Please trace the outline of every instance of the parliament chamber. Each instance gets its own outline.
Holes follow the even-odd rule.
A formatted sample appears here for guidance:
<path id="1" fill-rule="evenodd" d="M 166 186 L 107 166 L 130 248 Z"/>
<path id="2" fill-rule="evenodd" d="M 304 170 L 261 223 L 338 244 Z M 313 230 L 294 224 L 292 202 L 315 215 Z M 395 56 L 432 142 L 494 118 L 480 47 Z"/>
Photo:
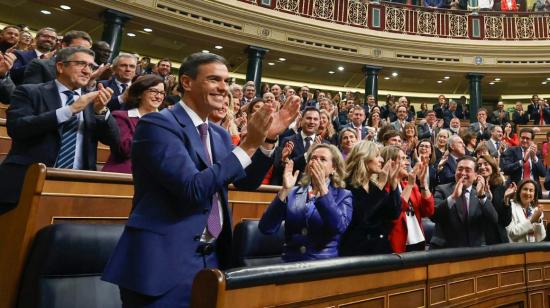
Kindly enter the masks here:
<path id="1" fill-rule="evenodd" d="M 497 102 L 502 102 L 511 114 L 517 101 L 527 103 L 533 94 L 550 98 L 549 81 L 550 16 L 547 11 L 533 12 L 534 2 L 522 1 L 518 11 L 482 10 L 457 10 L 429 7 L 421 3 L 344 0 L 33 0 L 29 1 L 1 1 L 0 24 L 4 26 L 25 24 L 34 33 L 45 25 L 64 32 L 76 29 L 86 31 L 93 39 L 107 41 L 115 53 L 132 53 L 155 60 L 170 59 L 173 74 L 187 55 L 196 52 L 220 54 L 228 60 L 230 81 L 242 84 L 252 80 L 259 93 L 262 83 L 286 85 L 297 89 L 304 86 L 344 97 L 348 92 L 374 96 L 381 106 L 388 96 L 406 96 L 417 111 L 424 104 L 436 103 L 439 95 L 456 100 L 464 96 L 469 116 L 460 119 L 460 127 L 466 131 L 475 121 L 479 110 L 493 111 Z M 284 224 L 275 234 L 263 234 L 258 228 L 258 221 L 281 189 L 281 185 L 264 184 L 255 190 L 242 190 L 230 184 L 227 201 L 233 232 L 231 247 L 235 266 L 224 270 L 204 268 L 194 277 L 190 307 L 550 307 L 550 243 L 546 240 L 536 243 L 513 243 L 334 258 L 314 261 L 283 262 L 281 258 L 286 245 Z M 122 307 L 118 286 L 101 280 L 103 270 L 115 248 L 133 207 L 134 185 L 132 174 L 101 172 L 112 152 L 109 146 L 99 142 L 97 149 L 97 171 L 59 169 L 39 162 L 29 165 L 20 197 L 15 208 L 0 214 L 0 307 Z M 8 155 L 12 144 L 8 126 L 9 103 L 0 101 L 0 162 Z M 550 125 L 530 123 L 518 124 L 516 130 L 535 129 L 532 140 L 540 150 L 547 145 Z M 544 211 L 544 226 L 550 216 L 550 198 L 545 188 L 538 204 Z M 422 222 L 427 244 L 434 231 L 434 223 L 427 219 Z M 549 150 L 541 160 L 550 167 Z M 415 125 L 423 125 L 425 119 L 415 118 Z"/>

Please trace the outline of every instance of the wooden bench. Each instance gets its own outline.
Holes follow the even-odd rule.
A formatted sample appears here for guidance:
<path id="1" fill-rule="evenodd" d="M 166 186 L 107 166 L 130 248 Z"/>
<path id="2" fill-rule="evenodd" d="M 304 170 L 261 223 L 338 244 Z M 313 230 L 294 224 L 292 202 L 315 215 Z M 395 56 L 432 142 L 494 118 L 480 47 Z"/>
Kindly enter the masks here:
<path id="1" fill-rule="evenodd" d="M 13 308 L 17 294 L 19 280 L 29 248 L 36 233 L 42 228 L 50 224 L 69 222 L 74 223 L 102 223 L 106 224 L 125 223 L 132 206 L 133 190 L 133 184 L 132 175 L 124 174 L 90 171 L 79 171 L 49 168 L 42 164 L 35 164 L 30 167 L 27 173 L 20 201 L 16 208 L 0 216 L 0 274 L 0 307 Z M 229 189 L 229 205 L 232 210 L 233 225 L 244 219 L 259 219 L 265 209 L 273 199 L 280 186 L 263 186 L 254 192 L 246 192 Z"/>
<path id="2" fill-rule="evenodd" d="M 224 272 L 216 269 L 206 269 L 198 273 L 194 280 L 192 294 L 192 307 L 208 308 L 257 307 L 383 307 L 387 308 L 422 307 L 549 307 L 550 283 L 550 242 L 539 243 L 507 244 L 473 248 L 457 248 L 398 254 L 392 254 L 302 262 L 232 269 Z"/>
<path id="3" fill-rule="evenodd" d="M 4 104 L 0 102 L 0 118 L 6 119 L 7 109 L 9 106 L 10 105 Z"/>
<path id="4" fill-rule="evenodd" d="M 10 137 L 9 137 L 7 133 L 6 120 L 5 118 L 0 118 L 0 162 L 6 156 L 9 151 L 11 147 L 12 142 Z"/>

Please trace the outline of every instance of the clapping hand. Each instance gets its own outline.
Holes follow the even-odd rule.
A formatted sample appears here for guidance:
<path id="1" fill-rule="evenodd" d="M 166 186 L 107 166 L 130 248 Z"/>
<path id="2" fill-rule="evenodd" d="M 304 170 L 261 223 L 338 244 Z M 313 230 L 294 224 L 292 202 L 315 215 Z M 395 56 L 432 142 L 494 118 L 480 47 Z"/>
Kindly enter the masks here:
<path id="1" fill-rule="evenodd" d="M 463 178 L 458 181 L 457 182 L 451 196 L 455 201 L 459 199 L 462 194 L 462 192 L 464 184 L 465 179 Z"/>
<path id="2" fill-rule="evenodd" d="M 282 151 L 281 160 L 282 162 L 286 162 L 286 161 L 291 153 L 292 153 L 294 147 L 294 143 L 291 141 L 287 141 L 289 142 L 286 142 Z"/>
<path id="3" fill-rule="evenodd" d="M 324 168 L 318 160 L 312 160 L 308 165 L 309 170 L 309 174 L 311 177 L 313 189 L 316 193 L 317 191 L 321 197 L 328 193 L 328 186 L 326 180 L 326 176 Z"/>
<path id="4" fill-rule="evenodd" d="M 292 160 L 288 160 L 284 167 L 282 187 L 278 194 L 279 199 L 284 202 L 290 190 L 296 184 L 299 172 L 299 170 L 295 170 L 293 174 L 293 168 L 294 164 Z"/>
<path id="5" fill-rule="evenodd" d="M 476 188 L 477 196 L 481 196 L 485 194 L 485 179 L 480 175 L 477 176 L 477 181 Z"/>
<path id="6" fill-rule="evenodd" d="M 4 53 L 3 55 L 0 51 L 0 76 L 4 76 L 12 67 L 13 65 L 16 60 L 16 56 L 12 53 Z"/>
<path id="7" fill-rule="evenodd" d="M 272 119 L 272 123 L 267 131 L 267 137 L 270 139 L 276 139 L 279 134 L 289 127 L 291 123 L 295 120 L 298 115 L 301 101 L 298 96 L 294 95 L 289 97 L 278 112 L 276 112 L 271 115 Z"/>
<path id="8" fill-rule="evenodd" d="M 505 191 L 504 196 L 504 200 L 505 200 L 504 204 L 505 206 L 509 206 L 509 200 L 511 200 L 516 192 L 517 191 L 517 187 L 515 182 L 512 182 L 507 188 Z"/>

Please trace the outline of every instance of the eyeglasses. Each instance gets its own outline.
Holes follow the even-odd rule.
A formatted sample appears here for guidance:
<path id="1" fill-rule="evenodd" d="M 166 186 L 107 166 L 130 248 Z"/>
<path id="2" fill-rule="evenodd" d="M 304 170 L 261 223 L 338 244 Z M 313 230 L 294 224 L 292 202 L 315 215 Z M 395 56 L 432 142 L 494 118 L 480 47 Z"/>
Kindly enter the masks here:
<path id="1" fill-rule="evenodd" d="M 159 95 L 163 97 L 166 96 L 166 92 L 165 91 L 161 91 L 154 89 L 147 89 L 146 91 L 150 93 L 154 96 L 155 96 Z"/>
<path id="2" fill-rule="evenodd" d="M 93 71 L 97 70 L 98 66 L 94 63 L 89 63 L 85 61 L 65 61 L 62 63 L 67 64 L 72 63 L 73 65 L 79 69 L 84 69 L 82 68 L 87 67 L 92 71 Z"/>

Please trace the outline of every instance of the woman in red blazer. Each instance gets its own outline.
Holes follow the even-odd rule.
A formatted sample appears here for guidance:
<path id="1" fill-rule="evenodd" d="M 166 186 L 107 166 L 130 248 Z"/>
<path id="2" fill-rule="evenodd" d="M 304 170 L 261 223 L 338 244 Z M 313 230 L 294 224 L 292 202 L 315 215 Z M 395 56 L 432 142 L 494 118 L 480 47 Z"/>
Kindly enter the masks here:
<path id="1" fill-rule="evenodd" d="M 412 172 L 409 172 L 410 168 L 410 163 L 406 155 L 403 151 L 399 150 L 397 154 L 401 167 L 398 176 L 402 178 L 400 186 L 402 206 L 400 216 L 393 221 L 393 227 L 388 235 L 392 249 L 396 253 L 400 253 L 408 251 L 424 250 L 426 242 L 422 225 L 422 217 L 429 217 L 433 215 L 434 211 L 434 199 L 429 189 L 426 165 L 429 161 L 422 161 L 416 164 Z M 415 183 L 418 176 L 420 187 Z"/>

